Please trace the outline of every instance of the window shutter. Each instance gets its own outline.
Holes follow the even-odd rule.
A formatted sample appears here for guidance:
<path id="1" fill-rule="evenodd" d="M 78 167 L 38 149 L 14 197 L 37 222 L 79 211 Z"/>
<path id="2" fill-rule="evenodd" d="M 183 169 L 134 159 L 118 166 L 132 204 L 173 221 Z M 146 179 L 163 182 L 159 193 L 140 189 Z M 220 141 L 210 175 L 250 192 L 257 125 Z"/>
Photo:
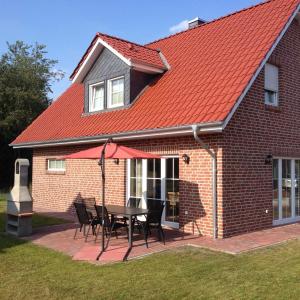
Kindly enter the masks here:
<path id="1" fill-rule="evenodd" d="M 279 86 L 278 79 L 279 81 L 278 76 L 279 72 L 278 67 L 275 66 L 270 64 L 266 64 L 265 67 L 265 89 L 271 91 L 278 92 Z"/>

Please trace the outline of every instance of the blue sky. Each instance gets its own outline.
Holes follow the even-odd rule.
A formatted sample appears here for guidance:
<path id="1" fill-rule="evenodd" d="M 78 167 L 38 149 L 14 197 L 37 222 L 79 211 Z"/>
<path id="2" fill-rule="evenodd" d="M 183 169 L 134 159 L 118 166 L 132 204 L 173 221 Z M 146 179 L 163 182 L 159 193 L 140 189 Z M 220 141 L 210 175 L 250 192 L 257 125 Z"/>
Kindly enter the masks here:
<path id="1" fill-rule="evenodd" d="M 0 0 L 1 9 L 0 24 L 0 54 L 6 51 L 6 41 L 11 43 L 17 40 L 22 40 L 30 44 L 37 42 L 47 45 L 48 57 L 59 60 L 57 68 L 62 70 L 67 74 L 61 82 L 52 84 L 53 93 L 51 97 L 55 98 L 70 85 L 69 77 L 97 31 L 118 36 L 141 44 L 169 35 L 174 27 L 185 25 L 184 21 L 199 17 L 205 20 L 211 20 L 235 11 L 261 2 L 261 0 L 153 0 L 117 0 L 113 1 L 107 0 L 25 0 Z"/>

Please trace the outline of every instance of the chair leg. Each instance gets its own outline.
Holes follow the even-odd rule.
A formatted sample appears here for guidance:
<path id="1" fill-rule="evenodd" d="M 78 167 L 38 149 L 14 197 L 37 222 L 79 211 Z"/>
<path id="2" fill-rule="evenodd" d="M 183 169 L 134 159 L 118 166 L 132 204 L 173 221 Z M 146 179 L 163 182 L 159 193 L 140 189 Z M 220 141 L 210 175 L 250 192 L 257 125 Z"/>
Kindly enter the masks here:
<path id="1" fill-rule="evenodd" d="M 94 242 L 96 243 L 97 239 L 98 236 L 100 231 L 101 226 L 100 223 L 98 229 L 96 225 L 97 230 L 95 234 L 95 238 Z"/>
<path id="2" fill-rule="evenodd" d="M 75 233 L 73 239 L 75 239 L 77 234 L 77 232 L 79 228 L 79 227 L 76 227 Z M 80 224 L 80 231 L 81 233 L 82 228 L 82 224 Z"/>
<path id="3" fill-rule="evenodd" d="M 159 227 L 159 229 L 163 240 L 164 246 L 165 244 L 165 236 L 162 226 Z"/>
<path id="4" fill-rule="evenodd" d="M 148 247 L 148 241 L 147 243 L 148 231 L 149 230 L 148 226 L 145 226 L 143 229 L 144 233 L 144 237 L 146 246 L 147 249 Z"/>
<path id="5" fill-rule="evenodd" d="M 85 237 L 85 241 L 86 243 L 89 233 L 89 232 L 91 228 L 91 224 L 89 224 L 87 233 Z"/>

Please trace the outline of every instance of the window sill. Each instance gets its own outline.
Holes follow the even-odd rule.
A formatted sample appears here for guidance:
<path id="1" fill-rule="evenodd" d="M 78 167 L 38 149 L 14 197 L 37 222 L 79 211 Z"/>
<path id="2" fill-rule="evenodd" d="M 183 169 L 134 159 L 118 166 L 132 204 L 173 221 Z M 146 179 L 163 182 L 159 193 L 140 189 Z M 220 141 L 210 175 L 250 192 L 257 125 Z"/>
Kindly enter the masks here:
<path id="1" fill-rule="evenodd" d="M 273 106 L 271 105 L 265 104 L 265 110 L 273 112 L 277 112 L 278 113 L 282 112 L 282 109 L 281 108 L 277 106 Z"/>
<path id="2" fill-rule="evenodd" d="M 66 173 L 66 171 L 51 171 L 47 170 L 46 173 L 48 175 L 65 175 Z"/>
<path id="3" fill-rule="evenodd" d="M 122 110 L 127 109 L 132 105 L 129 104 L 127 104 L 125 105 L 112 108 L 106 108 L 102 110 L 91 112 L 83 112 L 81 116 L 84 117 L 100 114 L 102 114 L 118 110 Z"/>

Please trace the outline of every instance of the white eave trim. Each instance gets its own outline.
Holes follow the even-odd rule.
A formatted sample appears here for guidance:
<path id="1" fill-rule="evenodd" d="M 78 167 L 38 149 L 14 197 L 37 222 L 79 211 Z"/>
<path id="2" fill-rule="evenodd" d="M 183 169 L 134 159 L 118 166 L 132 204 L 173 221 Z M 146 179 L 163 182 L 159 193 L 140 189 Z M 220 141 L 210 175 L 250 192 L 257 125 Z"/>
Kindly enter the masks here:
<path id="1" fill-rule="evenodd" d="M 225 129 L 231 119 L 241 103 L 249 91 L 255 81 L 269 59 L 275 49 L 287 31 L 293 21 L 296 17 L 299 19 L 300 5 L 300 3 L 297 8 L 287 23 L 275 42 L 272 47 L 269 51 L 257 70 L 238 100 L 229 114 L 226 118 L 223 124 L 223 130 Z"/>
<path id="2" fill-rule="evenodd" d="M 160 74 L 164 72 L 167 69 L 161 69 L 151 66 L 135 62 L 134 63 L 131 59 L 130 62 L 130 66 L 134 69 L 138 71 L 144 72 L 147 73 L 154 73 L 152 74 L 160 73 Z"/>
<path id="3" fill-rule="evenodd" d="M 184 126 L 161 129 L 144 130 L 140 131 L 124 133 L 104 135 L 98 136 L 77 138 L 73 138 L 61 140 L 57 140 L 40 142 L 35 142 L 15 144 L 10 144 L 14 149 L 27 148 L 36 148 L 56 146 L 64 146 L 78 144 L 83 144 L 104 142 L 109 138 L 113 138 L 114 141 L 119 141 L 134 140 L 152 138 L 162 138 L 176 136 L 184 136 L 193 135 L 192 125 L 188 125 Z M 201 134 L 211 134 L 218 133 L 222 132 L 222 122 L 213 123 L 199 124 L 197 125 L 199 129 L 198 132 Z"/>
<path id="4" fill-rule="evenodd" d="M 163 73 L 167 68 L 168 67 L 162 68 L 162 69 L 140 63 L 133 62 L 132 60 L 126 58 L 121 54 L 102 39 L 98 37 L 94 45 L 90 51 L 88 55 L 84 60 L 78 71 L 76 73 L 72 80 L 72 83 L 79 82 L 81 82 L 86 74 L 101 52 L 103 48 L 104 47 L 111 51 L 111 52 L 119 58 L 125 63 L 129 66 L 146 73 Z"/>

